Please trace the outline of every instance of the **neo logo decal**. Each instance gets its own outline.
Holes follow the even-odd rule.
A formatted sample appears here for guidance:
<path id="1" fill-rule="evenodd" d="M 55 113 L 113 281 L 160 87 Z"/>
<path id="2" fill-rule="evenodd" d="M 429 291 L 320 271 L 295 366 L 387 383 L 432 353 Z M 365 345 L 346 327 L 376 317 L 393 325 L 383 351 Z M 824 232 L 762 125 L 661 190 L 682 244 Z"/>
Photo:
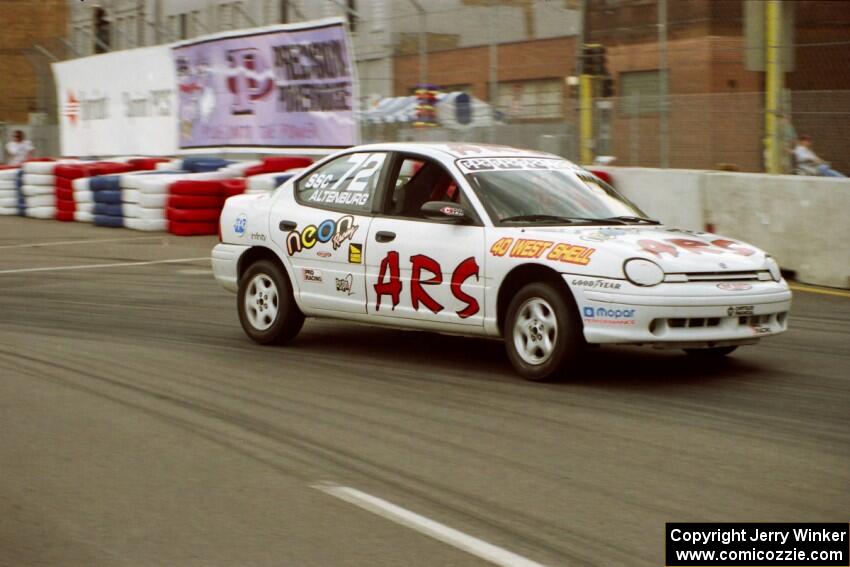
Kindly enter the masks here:
<path id="1" fill-rule="evenodd" d="M 291 256 L 305 249 L 311 249 L 318 243 L 324 243 L 331 242 L 335 251 L 346 240 L 350 240 L 360 226 L 354 224 L 354 216 L 346 215 L 337 220 L 329 219 L 324 220 L 318 225 L 308 225 L 300 231 L 294 230 L 288 233 L 286 240 L 288 254 Z"/>

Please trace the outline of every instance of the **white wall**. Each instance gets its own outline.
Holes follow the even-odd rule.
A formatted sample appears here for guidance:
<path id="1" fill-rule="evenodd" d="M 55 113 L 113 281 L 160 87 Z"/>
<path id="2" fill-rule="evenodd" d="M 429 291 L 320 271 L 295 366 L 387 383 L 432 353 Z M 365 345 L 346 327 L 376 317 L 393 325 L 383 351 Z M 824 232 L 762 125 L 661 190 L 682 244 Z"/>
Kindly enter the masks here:
<path id="1" fill-rule="evenodd" d="M 754 174 L 691 170 L 671 170 L 594 166 L 590 169 L 608 171 L 617 189 L 651 215 L 667 224 L 702 231 L 710 223 L 719 234 L 750 243 L 763 249 L 776 258 L 782 268 L 794 271 L 800 282 L 850 289 L 850 180 L 800 176 Z"/>

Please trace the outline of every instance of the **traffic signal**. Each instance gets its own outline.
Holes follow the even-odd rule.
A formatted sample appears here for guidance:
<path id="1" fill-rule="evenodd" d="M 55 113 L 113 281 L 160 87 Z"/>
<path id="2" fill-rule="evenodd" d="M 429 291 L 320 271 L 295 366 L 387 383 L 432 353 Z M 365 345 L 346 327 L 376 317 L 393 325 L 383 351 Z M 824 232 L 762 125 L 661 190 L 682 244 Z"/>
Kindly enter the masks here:
<path id="1" fill-rule="evenodd" d="M 600 44 L 584 44 L 582 49 L 583 69 L 584 74 L 603 76 L 608 74 L 607 69 L 607 61 L 606 48 Z"/>

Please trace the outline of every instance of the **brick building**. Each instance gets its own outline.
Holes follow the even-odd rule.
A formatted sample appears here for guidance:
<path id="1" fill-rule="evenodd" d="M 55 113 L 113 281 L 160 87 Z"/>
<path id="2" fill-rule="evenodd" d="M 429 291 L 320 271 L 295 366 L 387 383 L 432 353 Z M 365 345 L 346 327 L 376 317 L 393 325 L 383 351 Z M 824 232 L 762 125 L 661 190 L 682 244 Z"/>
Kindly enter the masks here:
<path id="1" fill-rule="evenodd" d="M 745 31 L 763 20 L 763 3 L 735 0 L 668 0 L 666 55 L 668 75 L 668 133 L 669 163 L 671 167 L 713 168 L 726 163 L 746 171 L 761 171 L 764 112 L 764 74 L 746 56 L 762 50 Z M 621 165 L 659 165 L 661 150 L 660 52 L 658 37 L 658 0 L 586 0 L 586 42 L 603 44 L 607 49 L 607 67 L 614 80 L 615 94 L 598 112 L 597 124 L 604 124 L 602 135 L 609 138 L 604 153 L 616 155 Z M 577 36 L 568 33 L 559 37 L 522 39 L 497 43 L 495 62 L 496 88 L 491 88 L 491 50 L 487 44 L 458 48 L 440 46 L 438 39 L 429 35 L 428 80 L 447 89 L 466 88 L 477 97 L 491 101 L 495 90 L 496 106 L 517 122 L 564 121 L 575 125 L 577 102 L 566 83 L 575 72 Z M 850 172 L 850 146 L 840 130 L 850 106 L 850 13 L 846 3 L 820 0 L 785 3 L 790 48 L 785 52 L 789 62 L 783 106 L 799 132 L 813 133 L 824 156 Z M 408 94 L 420 78 L 416 50 L 399 48 L 394 63 L 394 91 L 396 95 Z"/>
<path id="2" fill-rule="evenodd" d="M 31 137 L 35 133 L 28 127 L 31 117 L 37 124 L 45 121 L 44 113 L 48 113 L 53 107 L 53 95 L 50 80 L 49 57 L 41 50 L 55 51 L 56 42 L 66 34 L 67 4 L 65 0 L 0 0 L 0 75 L 3 79 L 2 95 L 0 99 L 0 136 L 4 146 L 10 135 L 8 131 L 17 128 L 25 129 Z M 44 149 L 36 138 L 37 150 Z"/>

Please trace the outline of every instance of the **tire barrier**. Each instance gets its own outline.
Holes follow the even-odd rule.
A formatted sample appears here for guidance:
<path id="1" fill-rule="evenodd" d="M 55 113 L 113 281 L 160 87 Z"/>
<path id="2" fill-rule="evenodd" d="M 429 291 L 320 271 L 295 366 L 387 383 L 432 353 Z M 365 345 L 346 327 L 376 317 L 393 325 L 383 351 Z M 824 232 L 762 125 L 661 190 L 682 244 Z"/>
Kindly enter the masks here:
<path id="1" fill-rule="evenodd" d="M 164 158 L 132 158 L 127 161 L 127 164 L 136 170 L 155 170 L 158 163 L 166 162 L 171 160 Z"/>
<path id="2" fill-rule="evenodd" d="M 22 168 L 21 168 L 24 173 L 44 174 L 52 174 L 55 166 L 56 162 L 52 160 L 35 159 L 33 160 L 29 160 L 23 164 Z"/>
<path id="3" fill-rule="evenodd" d="M 248 168 L 244 174 L 247 177 L 267 173 L 278 173 L 287 171 L 298 168 L 304 168 L 310 166 L 313 162 L 311 158 L 297 157 L 272 156 L 263 158 L 261 164 Z"/>
<path id="4" fill-rule="evenodd" d="M 26 208 L 35 207 L 43 207 L 48 206 L 55 207 L 55 196 L 51 194 L 42 194 L 29 197 L 25 197 L 26 201 Z"/>
<path id="5" fill-rule="evenodd" d="M 233 161 L 220 158 L 200 157 L 185 157 L 182 161 L 182 169 L 188 172 L 197 173 L 216 171 L 233 163 Z"/>
<path id="6" fill-rule="evenodd" d="M 94 219 L 94 214 L 90 211 L 85 211 L 77 210 L 74 214 L 74 220 L 77 222 L 81 222 L 92 223 Z"/>
<path id="7" fill-rule="evenodd" d="M 123 206 L 121 203 L 113 204 L 114 203 L 95 202 L 94 207 L 94 215 L 105 215 L 124 218 Z"/>
<path id="8" fill-rule="evenodd" d="M 23 176 L 23 183 L 26 185 L 36 185 L 43 186 L 41 185 L 51 186 L 55 185 L 56 180 L 55 175 L 51 174 L 34 174 L 25 172 Z"/>
<path id="9" fill-rule="evenodd" d="M 122 175 L 108 175 L 89 178 L 89 187 L 92 193 L 93 209 L 93 223 L 97 226 L 115 228 L 124 227 L 124 217 L 122 207 L 122 194 L 121 183 Z"/>
<path id="10" fill-rule="evenodd" d="M 303 170 L 299 169 L 283 173 L 275 173 L 261 174 L 247 178 L 247 189 L 245 192 L 249 194 L 266 193 L 273 191 L 282 184 L 296 175 Z"/>
<path id="11" fill-rule="evenodd" d="M 25 213 L 25 216 L 32 218 L 48 220 L 50 219 L 54 219 L 56 214 L 56 207 L 52 205 L 47 206 L 28 206 Z"/>
<path id="12" fill-rule="evenodd" d="M 194 196 L 184 195 L 169 195 L 167 202 L 168 208 L 187 209 L 219 209 L 223 208 L 224 200 L 223 196 L 208 196 L 198 195 Z"/>
<path id="13" fill-rule="evenodd" d="M 23 215 L 31 218 L 48 219 L 54 219 L 57 211 L 56 204 L 55 189 L 56 179 L 54 171 L 57 166 L 68 163 L 77 163 L 71 159 L 62 161 L 28 161 L 23 164 L 19 176 L 19 206 Z"/>
<path id="14" fill-rule="evenodd" d="M 93 224 L 97 226 L 115 228 L 120 228 L 124 227 L 124 221 L 123 217 L 114 216 L 108 215 L 102 215 L 94 214 L 93 219 Z"/>
<path id="15" fill-rule="evenodd" d="M 7 166 L 0 166 L 0 216 L 10 216 L 19 214 L 18 208 L 20 199 L 17 180 L 19 169 Z"/>
<path id="16" fill-rule="evenodd" d="M 245 189 L 245 181 L 240 179 L 208 180 L 189 179 L 176 181 L 170 185 L 167 202 L 166 217 L 168 221 L 168 231 L 176 235 L 214 235 L 218 233 L 219 220 L 224 203 L 227 198 L 243 193 Z"/>
<path id="17" fill-rule="evenodd" d="M 23 169 L 19 169 L 16 174 L 15 183 L 16 181 L 16 191 L 18 198 L 18 215 L 24 216 L 26 211 L 26 199 L 22 192 L 23 178 Z"/>
<path id="18" fill-rule="evenodd" d="M 50 185 L 26 185 L 26 184 L 21 187 L 21 192 L 27 197 L 48 194 L 54 194 L 55 190 L 54 186 Z"/>
<path id="19" fill-rule="evenodd" d="M 102 190 L 98 191 L 93 191 L 93 200 L 95 203 L 118 204 L 122 204 L 122 195 L 121 190 Z"/>
<path id="20" fill-rule="evenodd" d="M 19 168 L 0 166 L 0 215 L 17 215 L 68 222 L 88 222 L 107 227 L 124 227 L 144 231 L 168 231 L 176 235 L 217 235 L 221 211 L 227 198 L 245 193 L 269 193 L 313 162 L 309 158 L 278 156 L 249 161 L 236 161 L 216 157 L 188 156 L 181 158 L 161 158 L 138 156 L 129 156 L 108 161 L 87 161 L 71 159 L 54 160 L 44 159 L 28 161 Z"/>

